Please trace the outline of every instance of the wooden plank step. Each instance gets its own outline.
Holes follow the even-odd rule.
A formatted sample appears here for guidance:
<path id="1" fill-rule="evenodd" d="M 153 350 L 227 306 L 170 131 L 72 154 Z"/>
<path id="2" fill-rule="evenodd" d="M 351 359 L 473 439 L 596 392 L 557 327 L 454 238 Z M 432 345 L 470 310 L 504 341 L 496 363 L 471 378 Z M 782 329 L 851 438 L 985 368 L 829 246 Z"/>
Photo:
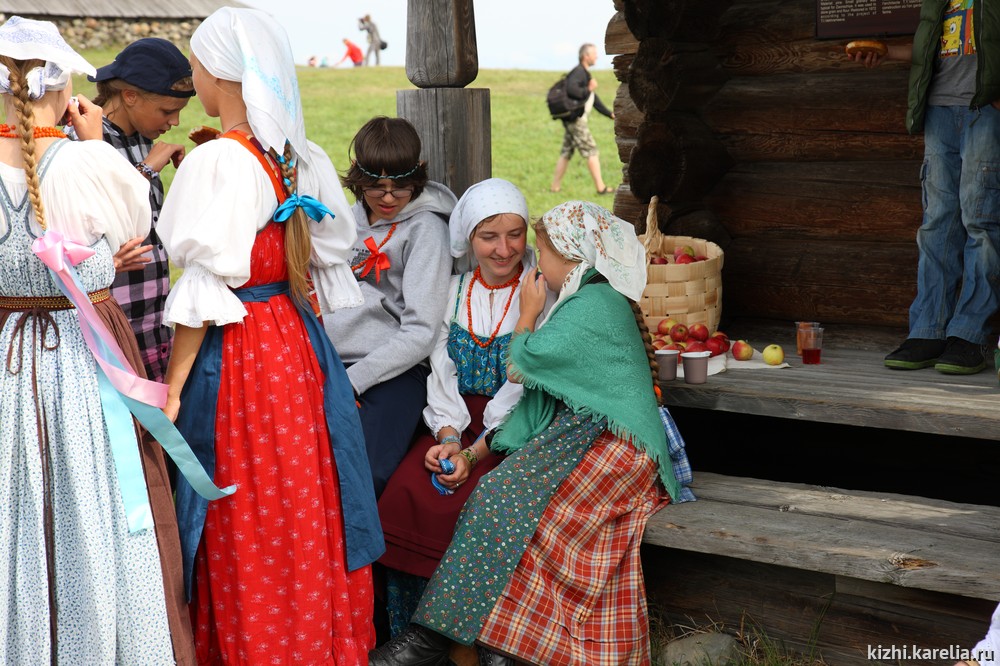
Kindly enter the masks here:
<path id="1" fill-rule="evenodd" d="M 665 403 L 670 407 L 685 407 L 832 423 L 993 440 L 1000 439 L 1000 391 L 996 374 L 989 369 L 972 376 L 948 376 L 929 369 L 917 371 L 899 371 L 885 368 L 882 361 L 886 351 L 831 347 L 824 350 L 821 365 L 803 365 L 794 352 L 794 340 L 759 337 L 749 339 L 758 350 L 773 340 L 783 345 L 790 368 L 741 370 L 731 361 L 733 367 L 720 374 L 710 376 L 704 385 L 689 385 L 680 380 L 661 383 Z"/>
<path id="2" fill-rule="evenodd" d="M 1000 508 L 882 493 L 854 491 L 726 476 L 709 473 L 696 473 L 693 488 L 699 501 L 666 507 L 654 516 L 647 525 L 643 542 L 676 549 L 710 554 L 974 598 L 1000 600 L 1000 569 L 996 553 L 1000 552 Z"/>

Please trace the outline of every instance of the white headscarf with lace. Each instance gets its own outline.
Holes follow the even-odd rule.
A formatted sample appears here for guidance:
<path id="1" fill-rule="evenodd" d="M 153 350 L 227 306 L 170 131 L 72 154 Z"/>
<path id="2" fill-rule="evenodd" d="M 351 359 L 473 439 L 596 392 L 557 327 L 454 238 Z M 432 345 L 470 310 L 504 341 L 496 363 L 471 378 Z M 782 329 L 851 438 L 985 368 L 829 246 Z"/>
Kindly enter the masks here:
<path id="1" fill-rule="evenodd" d="M 70 47 L 60 35 L 56 26 L 52 22 L 28 19 L 12 15 L 0 28 L 0 55 L 23 61 L 37 59 L 45 62 L 44 66 L 32 68 L 26 75 L 30 99 L 38 100 L 49 90 L 64 90 L 70 81 L 72 73 L 95 75 L 96 71 L 92 65 Z M 0 94 L 10 94 L 10 71 L 0 63 Z"/>
<path id="2" fill-rule="evenodd" d="M 548 237 L 556 251 L 565 258 L 579 263 L 569 274 L 559 292 L 558 303 L 578 290 L 583 276 L 590 268 L 594 268 L 605 277 L 613 288 L 633 301 L 639 301 L 646 286 L 647 272 L 645 249 L 636 236 L 634 227 L 597 204 L 585 201 L 570 201 L 555 207 L 543 215 L 541 219 Z"/>
<path id="3" fill-rule="evenodd" d="M 240 82 L 249 122 L 255 136 L 266 150 L 273 147 L 280 156 L 287 139 L 299 160 L 308 160 L 308 151 L 296 73 L 291 46 L 287 35 L 274 18 L 260 10 L 241 8 L 223 7 L 208 16 L 195 31 L 191 39 L 191 53 L 211 75 L 223 80 Z"/>
<path id="4" fill-rule="evenodd" d="M 508 213 L 520 216 L 528 224 L 528 207 L 524 196 L 517 187 L 508 181 L 497 178 L 491 178 L 470 186 L 459 200 L 450 217 L 449 224 L 451 256 L 455 259 L 455 270 L 460 274 L 472 270 L 479 264 L 471 247 L 471 236 L 480 223 L 491 216 Z M 526 247 L 523 263 L 527 266 L 534 265 L 534 252 L 530 247 Z"/>

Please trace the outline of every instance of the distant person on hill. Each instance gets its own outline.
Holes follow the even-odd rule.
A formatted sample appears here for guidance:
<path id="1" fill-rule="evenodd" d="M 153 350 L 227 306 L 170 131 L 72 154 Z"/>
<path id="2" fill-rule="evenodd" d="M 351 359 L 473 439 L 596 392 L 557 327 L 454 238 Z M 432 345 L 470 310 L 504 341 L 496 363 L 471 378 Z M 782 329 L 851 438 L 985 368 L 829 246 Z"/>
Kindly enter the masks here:
<path id="1" fill-rule="evenodd" d="M 364 57 L 360 48 L 358 45 L 345 38 L 343 42 L 347 49 L 345 55 L 333 66 L 338 66 L 343 62 L 349 58 L 355 67 L 361 67 L 364 63 Z"/>
<path id="2" fill-rule="evenodd" d="M 365 16 L 359 19 L 359 30 L 367 32 L 368 49 L 365 55 L 364 63 L 366 66 L 370 65 L 371 56 L 374 55 L 375 63 L 376 66 L 380 65 L 380 52 L 384 47 L 377 27 L 372 21 L 370 15 L 366 14 Z"/>
<path id="3" fill-rule="evenodd" d="M 579 63 L 567 76 L 567 92 L 569 97 L 582 103 L 578 111 L 563 121 L 564 129 L 564 137 L 560 155 L 557 161 L 551 187 L 551 192 L 559 192 L 570 160 L 575 149 L 587 162 L 587 166 L 596 188 L 597 194 L 612 194 L 614 189 L 605 185 L 601 172 L 598 148 L 588 126 L 588 118 L 592 108 L 614 120 L 614 113 L 605 106 L 595 92 L 598 82 L 591 75 L 589 69 L 597 62 L 597 49 L 592 43 L 582 45 L 579 51 Z"/>
<path id="4" fill-rule="evenodd" d="M 890 45 L 884 57 L 874 53 L 853 55 L 855 60 L 873 68 L 885 59 L 912 61 L 906 122 L 909 132 L 924 132 L 925 153 L 921 176 L 923 192 L 923 221 L 917 233 L 918 250 L 917 294 L 909 310 L 909 337 L 884 359 L 888 368 L 911 370 L 932 366 L 944 374 L 975 374 L 987 367 L 984 346 L 988 339 L 987 320 L 1000 307 L 1000 215 L 1000 190 L 993 183 L 1000 154 L 1000 48 L 989 38 L 1000 33 L 1000 16 L 973 10 L 979 3 L 942 0 L 924 0 L 912 45 Z M 974 33 L 987 39 L 974 38 L 973 22 L 979 22 Z"/>

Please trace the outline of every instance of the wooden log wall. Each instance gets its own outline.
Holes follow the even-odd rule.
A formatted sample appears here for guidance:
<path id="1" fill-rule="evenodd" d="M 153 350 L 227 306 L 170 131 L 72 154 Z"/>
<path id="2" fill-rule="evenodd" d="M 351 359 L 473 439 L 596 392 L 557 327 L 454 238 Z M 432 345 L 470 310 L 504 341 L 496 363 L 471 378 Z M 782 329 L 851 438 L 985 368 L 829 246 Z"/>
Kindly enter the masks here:
<path id="1" fill-rule="evenodd" d="M 870 71 L 843 57 L 844 40 L 816 40 L 815 0 L 615 0 L 616 13 L 608 25 L 605 44 L 621 84 L 615 100 L 617 146 L 624 176 L 615 200 L 615 213 L 643 230 L 650 196 L 660 196 L 658 216 L 664 234 L 698 234 L 720 244 L 725 252 L 723 322 L 742 317 L 793 320 L 808 316 L 825 322 L 905 327 L 915 288 L 917 253 L 915 235 L 921 219 L 920 169 L 923 137 L 907 135 L 904 125 L 908 64 L 890 62 Z M 908 38 L 890 38 L 889 42 L 905 43 Z"/>

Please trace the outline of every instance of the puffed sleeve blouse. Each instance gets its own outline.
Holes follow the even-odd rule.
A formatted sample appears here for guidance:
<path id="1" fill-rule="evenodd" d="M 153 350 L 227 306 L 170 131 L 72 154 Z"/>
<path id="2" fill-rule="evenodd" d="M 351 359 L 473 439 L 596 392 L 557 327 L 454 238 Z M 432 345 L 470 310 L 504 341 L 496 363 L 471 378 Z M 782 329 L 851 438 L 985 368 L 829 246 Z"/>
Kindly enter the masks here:
<path id="1" fill-rule="evenodd" d="M 76 142 L 65 140 L 52 144 L 38 163 L 43 173 L 41 181 L 41 195 L 45 211 L 47 228 L 81 244 L 90 245 L 104 236 L 114 253 L 127 241 L 136 237 L 145 237 L 149 231 L 151 218 L 148 181 L 111 146 L 101 141 Z M 28 190 L 24 170 L 1 164 L 3 181 L 16 206 Z M 0 237 L 8 222 L 0 215 Z"/>
<path id="2" fill-rule="evenodd" d="M 246 314 L 246 309 L 230 289 L 244 285 L 250 277 L 251 251 L 257 232 L 268 224 L 277 206 L 277 200 L 270 177 L 254 154 L 237 141 L 220 138 L 201 145 L 187 156 L 178 168 L 156 227 L 173 264 L 185 269 L 168 296 L 164 322 L 198 328 L 206 323 L 219 326 L 240 321 Z M 361 295 L 347 262 L 356 234 L 347 203 L 332 164 L 322 149 L 311 143 L 308 159 L 300 161 L 298 193 L 312 196 L 326 204 L 334 213 L 335 219 L 326 216 L 319 224 L 310 220 L 309 227 L 312 239 L 311 274 L 321 296 L 321 310 L 360 304 Z"/>

